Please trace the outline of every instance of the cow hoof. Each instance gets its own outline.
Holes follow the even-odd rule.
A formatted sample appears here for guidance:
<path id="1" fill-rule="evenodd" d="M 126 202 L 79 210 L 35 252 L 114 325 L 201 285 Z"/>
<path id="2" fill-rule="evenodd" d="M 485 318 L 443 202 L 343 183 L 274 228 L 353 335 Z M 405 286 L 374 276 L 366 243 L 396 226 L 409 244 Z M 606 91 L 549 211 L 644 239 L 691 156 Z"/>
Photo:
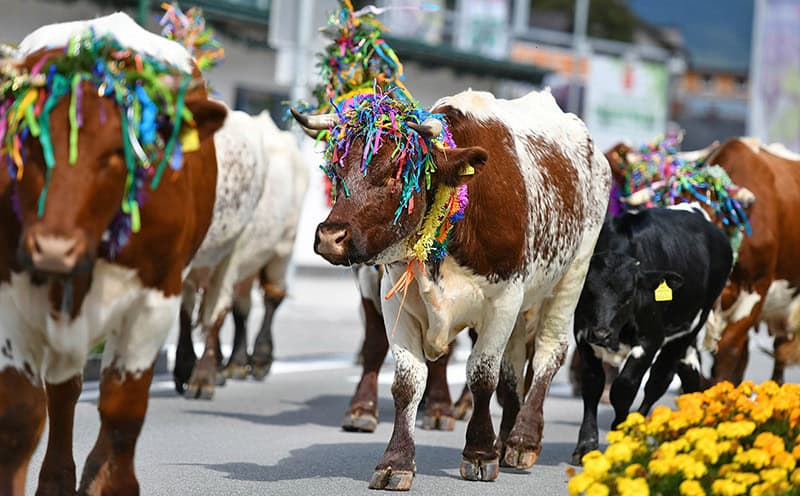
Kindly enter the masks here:
<path id="1" fill-rule="evenodd" d="M 438 413 L 431 415 L 424 415 L 423 417 L 422 428 L 426 430 L 432 430 L 451 431 L 455 429 L 455 416 L 443 415 Z"/>
<path id="2" fill-rule="evenodd" d="M 252 365 L 250 370 L 251 374 L 255 380 L 259 381 L 263 381 L 269 373 L 271 368 L 272 363 L 270 360 L 268 363 L 261 365 Z"/>
<path id="3" fill-rule="evenodd" d="M 520 448 L 515 448 L 510 446 L 506 446 L 506 450 L 504 458 L 504 466 L 515 468 L 519 470 L 525 470 L 531 468 L 536 462 L 538 458 L 538 453 L 536 450 Z"/>
<path id="4" fill-rule="evenodd" d="M 490 482 L 496 480 L 499 474 L 499 459 L 487 460 L 477 460 L 473 461 L 462 457 L 460 468 L 460 473 L 463 479 L 473 481 L 481 481 Z"/>
<path id="5" fill-rule="evenodd" d="M 227 379 L 240 380 L 245 380 L 249 372 L 248 366 L 244 365 L 234 364 L 230 364 L 222 371 L 222 375 Z"/>
<path id="6" fill-rule="evenodd" d="M 369 484 L 369 489 L 377 489 L 395 491 L 407 491 L 411 489 L 414 477 L 414 471 L 404 470 L 394 470 L 390 467 L 383 469 L 376 469 L 373 474 Z"/>
<path id="7" fill-rule="evenodd" d="M 202 385 L 194 384 L 190 383 L 187 386 L 183 394 L 184 398 L 189 399 L 193 399 L 212 400 L 214 396 L 214 386 L 206 384 Z"/>
<path id="8" fill-rule="evenodd" d="M 203 366 L 203 362 L 201 360 L 195 368 L 183 394 L 184 398 L 191 399 L 199 399 L 210 400 L 213 398 L 218 375 L 215 367 L 211 368 Z"/>
<path id="9" fill-rule="evenodd" d="M 342 429 L 348 432 L 360 432 L 371 433 L 375 431 L 377 427 L 378 421 L 377 417 L 373 415 L 364 413 L 360 415 L 346 415 L 342 423 Z"/>

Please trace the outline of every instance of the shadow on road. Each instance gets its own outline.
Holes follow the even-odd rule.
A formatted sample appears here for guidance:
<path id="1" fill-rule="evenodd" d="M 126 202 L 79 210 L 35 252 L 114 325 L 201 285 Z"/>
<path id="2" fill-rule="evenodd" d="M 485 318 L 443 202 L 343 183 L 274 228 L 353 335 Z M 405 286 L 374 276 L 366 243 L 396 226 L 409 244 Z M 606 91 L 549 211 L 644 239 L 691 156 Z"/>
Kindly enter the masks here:
<path id="1" fill-rule="evenodd" d="M 281 407 L 289 406 L 298 408 L 269 415 L 216 410 L 201 410 L 197 409 L 185 410 L 186 413 L 234 419 L 264 425 L 272 425 L 293 426 L 307 424 L 311 424 L 330 427 L 339 427 L 349 404 L 351 397 L 342 395 L 321 395 L 304 402 L 281 401 Z M 393 404 L 391 398 L 379 398 L 379 418 L 383 421 L 392 421 L 394 417 Z"/>

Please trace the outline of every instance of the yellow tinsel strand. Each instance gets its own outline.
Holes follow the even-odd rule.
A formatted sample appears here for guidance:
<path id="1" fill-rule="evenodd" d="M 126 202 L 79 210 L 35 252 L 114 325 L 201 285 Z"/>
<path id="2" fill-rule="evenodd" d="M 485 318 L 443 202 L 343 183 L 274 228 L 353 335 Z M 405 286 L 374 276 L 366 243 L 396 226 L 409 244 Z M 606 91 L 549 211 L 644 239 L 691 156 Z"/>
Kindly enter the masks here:
<path id="1" fill-rule="evenodd" d="M 429 254 L 432 249 L 438 228 L 442 223 L 442 219 L 448 214 L 449 210 L 448 206 L 452 197 L 456 196 L 456 188 L 447 186 L 439 186 L 436 192 L 433 204 L 424 218 L 422 227 L 419 232 L 419 236 L 411 250 L 413 258 L 423 261 L 427 260 Z"/>

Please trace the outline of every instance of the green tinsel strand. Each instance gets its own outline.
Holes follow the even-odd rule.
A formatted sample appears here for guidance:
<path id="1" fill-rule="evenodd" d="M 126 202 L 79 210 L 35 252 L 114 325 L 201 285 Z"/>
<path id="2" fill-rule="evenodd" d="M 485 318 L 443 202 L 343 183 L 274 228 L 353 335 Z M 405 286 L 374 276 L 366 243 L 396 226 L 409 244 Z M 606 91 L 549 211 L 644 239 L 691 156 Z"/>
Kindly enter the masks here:
<path id="1" fill-rule="evenodd" d="M 171 159 L 174 148 L 178 139 L 183 117 L 184 99 L 186 90 L 189 83 L 189 79 L 184 79 L 181 84 L 178 94 L 176 103 L 172 134 L 168 142 L 161 161 L 157 167 L 155 174 L 151 182 L 151 190 L 155 190 L 160 182 L 161 177 L 168 162 Z"/>

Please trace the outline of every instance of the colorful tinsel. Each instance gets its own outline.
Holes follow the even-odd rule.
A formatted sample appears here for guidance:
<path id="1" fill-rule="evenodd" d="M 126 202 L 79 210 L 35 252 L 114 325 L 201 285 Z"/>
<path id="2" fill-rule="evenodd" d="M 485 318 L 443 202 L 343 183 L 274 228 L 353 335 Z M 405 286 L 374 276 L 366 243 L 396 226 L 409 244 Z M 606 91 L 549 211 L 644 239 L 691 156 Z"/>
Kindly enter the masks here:
<path id="1" fill-rule="evenodd" d="M 714 214 L 727 229 L 733 245 L 737 250 L 743 232 L 751 235 L 751 228 L 744 208 L 735 197 L 740 188 L 734 184 L 723 168 L 705 163 L 708 157 L 702 157 L 697 161 L 685 161 L 679 154 L 679 146 L 683 136 L 673 134 L 641 147 L 639 151 L 642 158 L 632 162 L 628 153 L 628 161 L 623 162 L 625 181 L 616 193 L 622 199 L 646 189 L 650 191 L 650 200 L 643 205 L 647 207 L 667 207 L 689 201 L 697 201 L 707 205 L 713 210 Z"/>
<path id="2" fill-rule="evenodd" d="M 179 43 L 187 49 L 194 59 L 200 71 L 206 71 L 218 65 L 224 57 L 224 50 L 220 42 L 215 39 L 214 30 L 206 27 L 206 22 L 201 9 L 193 6 L 184 13 L 177 4 L 162 3 L 161 7 L 166 11 L 159 20 L 162 30 L 161 34 L 168 39 Z"/>
<path id="3" fill-rule="evenodd" d="M 26 158 L 23 143 L 27 138 L 37 138 L 41 144 L 47 169 L 45 183 L 39 199 L 38 214 L 43 215 L 52 168 L 56 165 L 50 131 L 50 114 L 55 105 L 63 98 L 69 98 L 69 164 L 77 164 L 79 130 L 83 123 L 82 87 L 88 82 L 100 96 L 112 98 L 119 108 L 124 147 L 124 156 L 128 173 L 120 212 L 109 227 L 107 243 L 112 256 L 127 242 L 130 232 L 138 232 L 141 226 L 139 213 L 146 182 L 155 191 L 168 163 L 174 171 L 181 168 L 183 151 L 192 151 L 182 143 L 197 143 L 197 130 L 182 123 L 193 123 L 193 117 L 183 100 L 192 77 L 160 60 L 142 55 L 122 46 L 112 35 L 99 37 L 91 29 L 72 39 L 61 54 L 43 56 L 29 71 L 8 64 L 0 69 L 0 157 L 4 158 L 13 179 L 20 180 L 23 176 Z M 177 95 L 161 80 L 164 75 L 180 83 Z"/>

